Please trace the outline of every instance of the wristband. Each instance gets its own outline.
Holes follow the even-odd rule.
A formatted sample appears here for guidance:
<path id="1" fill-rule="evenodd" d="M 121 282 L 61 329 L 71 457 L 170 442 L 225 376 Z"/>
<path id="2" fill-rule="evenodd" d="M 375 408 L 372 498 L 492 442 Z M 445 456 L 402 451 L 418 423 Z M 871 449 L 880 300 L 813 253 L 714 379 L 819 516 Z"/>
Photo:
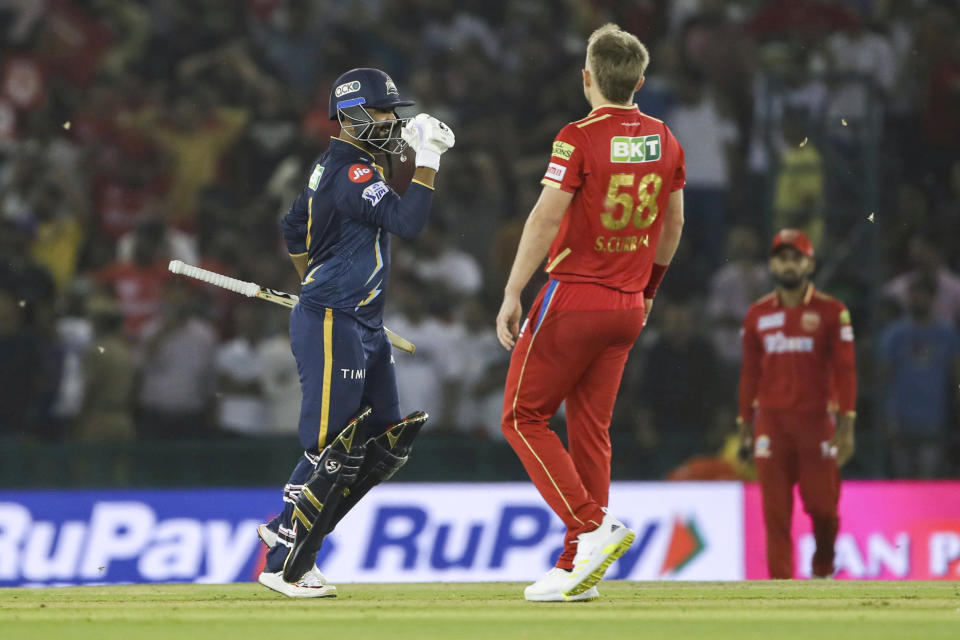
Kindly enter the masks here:
<path id="1" fill-rule="evenodd" d="M 422 148 L 416 151 L 415 162 L 415 167 L 422 167 L 432 169 L 435 171 L 439 171 L 440 153 L 426 148 Z"/>
<path id="2" fill-rule="evenodd" d="M 643 292 L 645 299 L 651 299 L 655 298 L 658 288 L 669 265 L 662 265 L 655 263 L 653 263 L 649 280 Z"/>

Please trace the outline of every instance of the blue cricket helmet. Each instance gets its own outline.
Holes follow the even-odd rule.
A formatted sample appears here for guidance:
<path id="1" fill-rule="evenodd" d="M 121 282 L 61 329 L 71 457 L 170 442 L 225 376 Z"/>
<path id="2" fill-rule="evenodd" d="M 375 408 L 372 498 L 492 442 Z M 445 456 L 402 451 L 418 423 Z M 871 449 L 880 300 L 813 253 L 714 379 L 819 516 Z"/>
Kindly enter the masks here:
<path id="1" fill-rule="evenodd" d="M 406 144 L 402 137 L 402 130 L 408 119 L 393 119 L 378 121 L 369 113 L 368 108 L 392 112 L 396 107 L 413 105 L 414 101 L 402 100 L 395 84 L 387 74 L 379 70 L 370 68 L 358 68 L 346 72 L 335 81 L 330 97 L 329 116 L 339 121 L 345 134 L 366 145 L 374 151 L 401 155 L 401 161 Z"/>
<path id="2" fill-rule="evenodd" d="M 401 99 L 397 87 L 390 77 L 383 71 L 371 68 L 357 68 L 348 71 L 340 76 L 334 83 L 329 100 L 329 116 L 331 120 L 338 119 L 338 113 L 345 110 L 353 111 L 355 107 L 374 108 L 381 110 L 391 110 L 397 107 L 415 105 L 413 101 Z"/>

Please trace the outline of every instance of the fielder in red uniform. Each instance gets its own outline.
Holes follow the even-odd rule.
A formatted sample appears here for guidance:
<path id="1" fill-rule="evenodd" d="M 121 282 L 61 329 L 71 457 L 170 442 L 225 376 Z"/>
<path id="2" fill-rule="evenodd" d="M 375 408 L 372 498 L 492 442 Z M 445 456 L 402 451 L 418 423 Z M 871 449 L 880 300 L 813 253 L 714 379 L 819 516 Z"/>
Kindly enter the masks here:
<path id="1" fill-rule="evenodd" d="M 774 237 L 769 267 L 777 284 L 776 290 L 751 306 L 744 321 L 742 335 L 743 354 L 739 393 L 739 426 L 742 452 L 753 449 L 762 495 L 767 544 L 767 559 L 771 578 L 793 578 L 793 549 L 791 530 L 794 485 L 798 485 L 805 510 L 811 517 L 816 544 L 812 570 L 814 577 L 830 577 L 834 571 L 834 545 L 838 529 L 839 469 L 853 454 L 856 387 L 854 340 L 849 313 L 841 301 L 815 290 L 809 279 L 814 267 L 814 249 L 808 237 L 800 231 L 785 228 Z M 827 407 L 834 399 L 837 405 L 836 428 Z"/>
<path id="2" fill-rule="evenodd" d="M 594 31 L 589 40 L 582 87 L 593 110 L 584 118 L 563 128 L 555 139 L 540 196 L 525 225 L 497 321 L 498 337 L 506 349 L 514 348 L 506 384 L 502 430 L 545 500 L 568 527 L 564 549 L 552 571 L 524 591 L 528 600 L 583 600 L 598 596 L 595 586 L 611 562 L 629 548 L 635 534 L 605 511 L 609 494 L 611 449 L 608 428 L 627 355 L 646 321 L 657 287 L 679 243 L 683 220 L 682 190 L 685 178 L 682 148 L 663 122 L 640 112 L 632 102 L 649 59 L 645 48 L 636 37 L 611 24 Z M 521 292 L 545 257 L 549 279 L 521 326 Z M 569 452 L 548 425 L 548 421 L 565 399 Z"/>

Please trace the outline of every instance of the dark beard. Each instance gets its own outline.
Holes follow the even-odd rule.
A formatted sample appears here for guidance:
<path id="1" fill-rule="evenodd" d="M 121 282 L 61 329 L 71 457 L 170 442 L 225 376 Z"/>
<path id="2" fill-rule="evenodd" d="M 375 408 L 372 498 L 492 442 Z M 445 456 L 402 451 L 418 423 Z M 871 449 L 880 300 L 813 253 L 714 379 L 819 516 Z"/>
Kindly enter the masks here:
<path id="1" fill-rule="evenodd" d="M 780 288 L 791 291 L 801 288 L 806 282 L 806 278 L 800 275 L 793 277 L 784 277 L 773 275 L 774 280 Z"/>

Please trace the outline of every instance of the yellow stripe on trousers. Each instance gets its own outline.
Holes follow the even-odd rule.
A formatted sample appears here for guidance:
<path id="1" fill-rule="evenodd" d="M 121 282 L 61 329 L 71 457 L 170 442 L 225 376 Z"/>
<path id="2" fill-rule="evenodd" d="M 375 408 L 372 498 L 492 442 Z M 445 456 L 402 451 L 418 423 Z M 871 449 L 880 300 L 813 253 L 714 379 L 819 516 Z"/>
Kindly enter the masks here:
<path id="1" fill-rule="evenodd" d="M 318 440 L 318 450 L 322 451 L 325 446 L 329 423 L 333 363 L 333 309 L 327 308 L 325 312 L 323 330 L 324 366 L 322 392 L 322 402 L 321 419 Z"/>
<path id="2" fill-rule="evenodd" d="M 527 362 L 534 345 L 535 339 L 541 327 L 537 327 L 531 336 L 531 340 L 526 353 L 517 383 L 517 387 L 513 401 L 512 408 L 514 429 L 532 454 L 540 464 L 543 470 L 568 510 L 571 516 L 579 523 L 583 525 L 583 521 L 578 518 L 569 504 L 564 495 L 550 473 L 546 465 L 519 429 L 516 410 L 520 389 L 523 379 Z M 547 307 L 544 311 L 540 326 L 543 324 L 542 320 L 545 320 L 551 304 L 553 300 L 553 295 L 547 302 Z"/>

